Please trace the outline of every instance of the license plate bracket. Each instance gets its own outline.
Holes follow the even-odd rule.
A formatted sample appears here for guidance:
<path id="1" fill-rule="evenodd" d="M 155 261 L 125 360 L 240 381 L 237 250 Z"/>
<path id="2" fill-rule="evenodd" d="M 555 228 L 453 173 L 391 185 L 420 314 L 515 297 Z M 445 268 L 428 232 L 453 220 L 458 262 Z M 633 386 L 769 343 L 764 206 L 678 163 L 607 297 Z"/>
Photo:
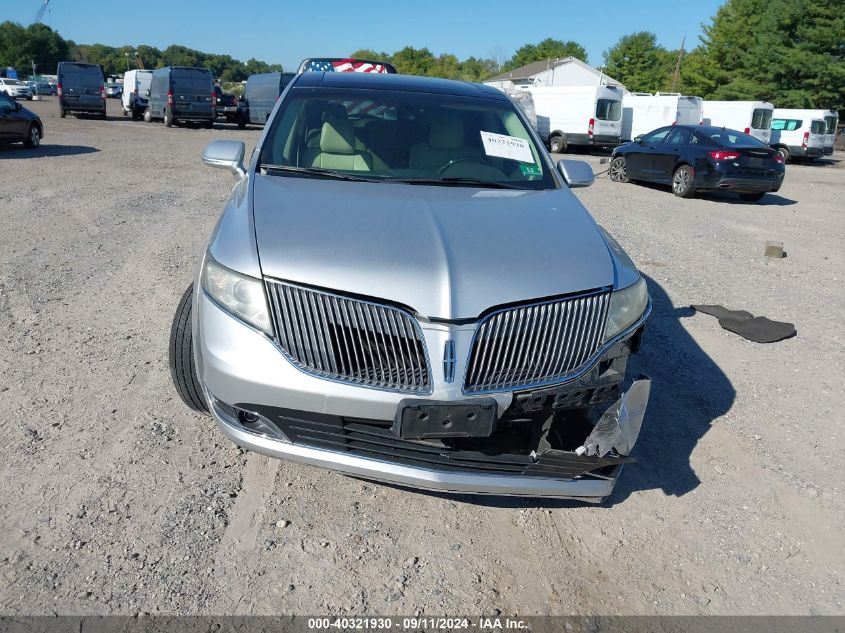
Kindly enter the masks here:
<path id="1" fill-rule="evenodd" d="M 466 401 L 452 402 L 417 399 L 404 399 L 399 404 L 392 428 L 393 433 L 403 439 L 426 439 L 468 437 L 489 437 L 495 429 L 498 407 L 496 400 L 492 398 L 479 398 Z"/>

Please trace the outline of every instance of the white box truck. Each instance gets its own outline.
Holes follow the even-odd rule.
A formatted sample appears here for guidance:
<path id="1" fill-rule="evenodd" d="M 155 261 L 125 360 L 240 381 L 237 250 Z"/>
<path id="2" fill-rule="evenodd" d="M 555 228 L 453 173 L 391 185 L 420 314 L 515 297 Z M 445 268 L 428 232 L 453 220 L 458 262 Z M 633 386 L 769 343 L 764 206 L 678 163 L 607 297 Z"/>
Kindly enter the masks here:
<path id="1" fill-rule="evenodd" d="M 660 127 L 677 124 L 692 125 L 699 125 L 702 121 L 702 98 L 694 96 L 685 96 L 675 93 L 625 93 L 622 102 L 622 131 L 621 138 L 623 142 L 630 141 Z"/>
<path id="2" fill-rule="evenodd" d="M 795 158 L 803 158 L 814 159 L 824 155 L 828 123 L 824 117 L 830 111 L 820 110 L 798 109 L 775 108 L 773 113 L 770 145 L 781 153 L 785 161 Z"/>
<path id="3" fill-rule="evenodd" d="M 714 101 L 704 100 L 703 105 L 703 125 L 709 125 L 737 130 L 756 138 L 768 145 L 770 143 L 772 114 L 774 107 L 771 103 L 755 101 Z"/>
<path id="4" fill-rule="evenodd" d="M 621 141 L 622 89 L 615 86 L 599 85 L 590 86 L 541 86 L 527 88 L 533 98 L 537 121 L 537 132 L 553 153 L 562 152 L 569 146 L 617 146 Z"/>
<path id="5" fill-rule="evenodd" d="M 147 107 L 148 102 L 147 91 L 149 90 L 153 70 L 132 69 L 126 72 L 123 79 L 122 105 L 123 115 L 127 116 L 131 114 L 134 119 L 140 119 Z"/>

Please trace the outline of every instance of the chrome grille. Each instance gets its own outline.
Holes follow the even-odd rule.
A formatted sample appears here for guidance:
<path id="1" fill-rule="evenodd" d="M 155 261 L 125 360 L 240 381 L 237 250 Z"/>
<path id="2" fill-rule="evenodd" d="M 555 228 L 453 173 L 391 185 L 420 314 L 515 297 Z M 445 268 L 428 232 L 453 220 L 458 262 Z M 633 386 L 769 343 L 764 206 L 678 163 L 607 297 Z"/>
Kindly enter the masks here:
<path id="1" fill-rule="evenodd" d="M 422 393 L 430 392 L 430 376 L 422 333 L 414 318 L 407 312 L 393 307 L 345 297 L 273 280 L 266 281 L 279 344 L 291 361 L 304 371 L 326 378 L 377 388 Z"/>
<path id="2" fill-rule="evenodd" d="M 610 295 L 607 290 L 584 295 L 500 310 L 485 317 L 480 324 L 473 340 L 464 388 L 465 392 L 488 392 L 558 382 L 588 361 L 601 345 Z"/>

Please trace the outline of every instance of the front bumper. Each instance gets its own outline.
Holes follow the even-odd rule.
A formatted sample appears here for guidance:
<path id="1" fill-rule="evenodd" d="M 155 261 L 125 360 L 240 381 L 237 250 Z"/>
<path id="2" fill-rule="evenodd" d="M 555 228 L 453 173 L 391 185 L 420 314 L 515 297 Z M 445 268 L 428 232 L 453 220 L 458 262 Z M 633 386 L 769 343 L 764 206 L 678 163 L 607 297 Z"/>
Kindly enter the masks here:
<path id="1" fill-rule="evenodd" d="M 631 460 L 623 456 L 589 457 L 575 454 L 576 445 L 523 446 L 517 451 L 508 447 L 506 433 L 468 442 L 400 440 L 388 430 L 405 394 L 328 381 L 305 373 L 293 366 L 270 339 L 222 311 L 203 291 L 196 294 L 193 325 L 197 372 L 212 414 L 224 434 L 241 447 L 261 453 L 323 467 L 365 478 L 423 489 L 449 492 L 579 499 L 598 502 L 611 493 L 623 463 Z M 578 378 L 563 385 L 481 396 L 496 399 L 500 424 L 511 434 L 529 435 L 547 420 L 615 399 L 619 394 L 628 354 L 636 347 L 644 318 Z M 432 325 L 423 328 L 429 349 L 442 349 L 445 339 L 470 341 L 475 326 L 454 328 Z M 461 393 L 460 379 L 449 385 L 435 383 L 432 394 L 426 398 L 435 401 L 470 402 L 474 399 Z M 246 412 L 259 420 L 257 425 L 242 415 Z M 457 366 L 455 376 L 463 376 L 465 366 Z M 505 441 L 505 448 L 493 445 Z"/>

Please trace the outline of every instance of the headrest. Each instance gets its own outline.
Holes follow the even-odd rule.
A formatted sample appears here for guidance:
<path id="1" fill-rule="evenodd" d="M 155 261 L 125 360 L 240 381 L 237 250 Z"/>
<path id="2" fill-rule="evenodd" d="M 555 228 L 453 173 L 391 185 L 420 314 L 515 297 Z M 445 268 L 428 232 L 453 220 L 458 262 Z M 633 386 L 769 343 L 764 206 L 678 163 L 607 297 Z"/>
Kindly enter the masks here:
<path id="1" fill-rule="evenodd" d="M 326 121 L 322 127 L 320 141 L 320 150 L 324 153 L 350 155 L 355 153 L 355 136 L 352 122 L 347 119 L 333 118 Z"/>
<path id="2" fill-rule="evenodd" d="M 429 132 L 429 144 L 432 148 L 439 149 L 461 149 L 464 145 L 464 128 L 463 121 L 459 118 L 454 116 L 449 118 L 435 119 L 431 122 Z"/>

